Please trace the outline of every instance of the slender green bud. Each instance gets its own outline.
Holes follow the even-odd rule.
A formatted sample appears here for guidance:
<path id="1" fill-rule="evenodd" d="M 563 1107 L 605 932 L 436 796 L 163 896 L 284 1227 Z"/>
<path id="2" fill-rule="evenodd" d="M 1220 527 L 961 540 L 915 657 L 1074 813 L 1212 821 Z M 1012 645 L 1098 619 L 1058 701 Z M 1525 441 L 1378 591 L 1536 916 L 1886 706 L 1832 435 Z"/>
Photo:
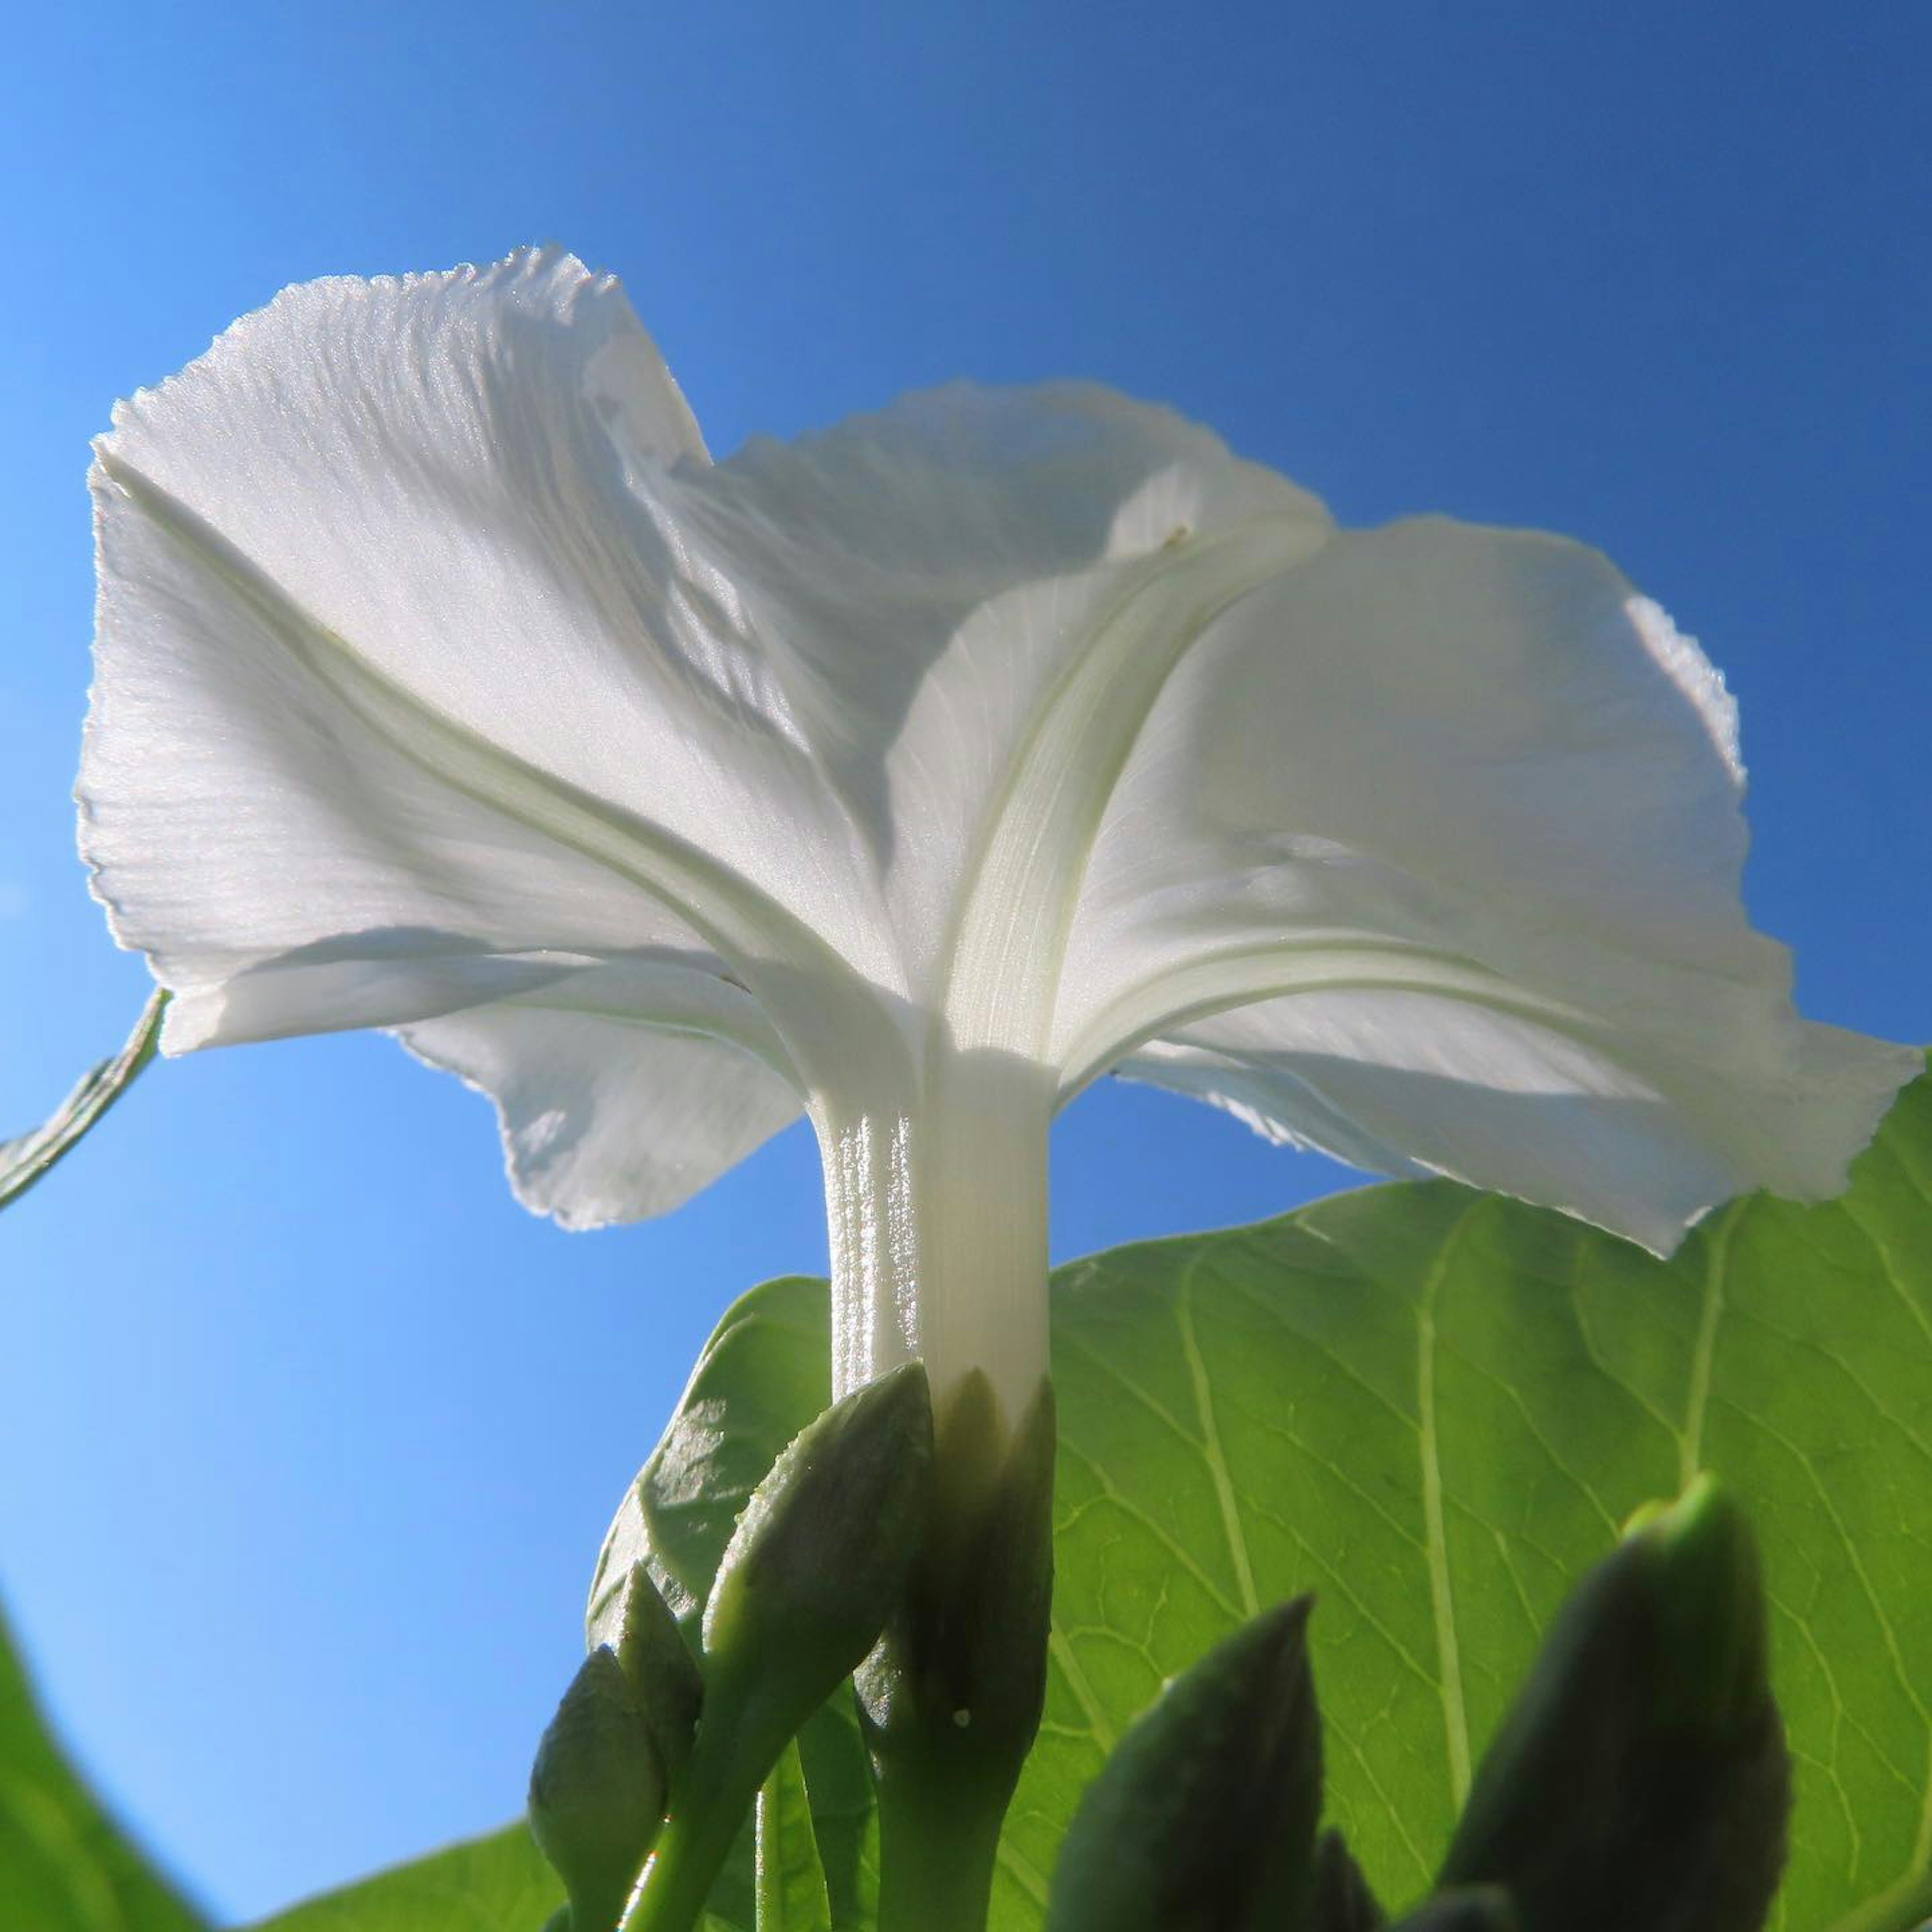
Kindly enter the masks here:
<path id="1" fill-rule="evenodd" d="M 704 1695 L 704 1678 L 670 1612 L 650 1575 L 647 1563 L 640 1560 L 634 1565 L 626 1582 L 617 1657 L 640 1705 L 667 1777 L 674 1784 L 691 1750 Z"/>
<path id="2" fill-rule="evenodd" d="M 538 1845 L 562 1880 L 569 1897 L 572 1932 L 611 1932 L 620 1921 L 640 1868 L 660 1828 L 666 1804 L 666 1778 L 642 1708 L 616 1657 L 608 1646 L 599 1646 L 580 1667 L 540 1743 L 530 1778 L 528 1817 Z"/>
<path id="3" fill-rule="evenodd" d="M 1441 1876 L 1444 1886 L 1499 1882 L 1514 1895 L 1524 1932 L 1758 1932 L 1774 1894 L 1784 1862 L 1790 1795 L 1790 1761 L 1767 1674 L 1766 1615 L 1754 1542 L 1736 1502 L 1706 1476 L 1675 1504 L 1642 1510 L 1615 1552 L 1584 1578 L 1559 1615 L 1522 1692 L 1484 1757 Z"/>
<path id="4" fill-rule="evenodd" d="M 1665 1699 L 1686 1724 L 1717 1740 L 1750 1723 L 1756 1706 L 1768 1696 L 1768 1634 L 1760 1569 L 1755 1542 L 1740 1504 L 1708 1474 L 1697 1477 L 1679 1501 L 1626 1530 L 1627 1539 L 1647 1546 L 1656 1574 L 1654 1594 L 1664 1627 L 1663 1654 L 1674 1676 Z"/>
<path id="5" fill-rule="evenodd" d="M 760 1788 L 787 1744 L 862 1659 L 902 1596 L 929 1502 L 933 1455 L 930 1402 L 924 1367 L 915 1362 L 865 1386 L 825 1412 L 793 1441 L 751 1496 L 722 1562 L 703 1618 L 704 1698 L 691 1753 L 677 1780 L 671 1816 L 631 1921 L 631 1932 L 688 1932 Z"/>
<path id="6" fill-rule="evenodd" d="M 1507 1892 L 1498 1887 L 1481 1887 L 1438 1894 L 1400 1921 L 1391 1932 L 1520 1932 L 1522 1924 Z M 1639 1932 L 1639 1928 L 1632 1925 L 1625 1932 Z"/>
<path id="7" fill-rule="evenodd" d="M 759 1703 L 796 1711 L 775 1751 L 863 1658 L 900 1599 L 929 1500 L 933 1429 L 924 1366 L 914 1362 L 862 1388 L 823 1414 L 794 1439 L 748 1501 L 722 1560 L 704 1615 L 704 1644 L 712 1696 L 725 1682 L 755 1690 Z"/>
<path id="8" fill-rule="evenodd" d="M 1322 1832 L 1316 1846 L 1313 1881 L 1308 1918 L 1308 1932 L 1378 1932 L 1386 1918 L 1339 1829 L 1330 1828 Z"/>
<path id="9" fill-rule="evenodd" d="M 880 1826 L 881 1922 L 917 1924 L 920 1899 L 944 1898 L 946 1925 L 983 1924 L 1002 1822 L 1037 1730 L 1045 1695 L 1052 1576 L 1052 1514 L 1055 1414 L 1052 1388 L 1044 1380 L 1017 1431 L 1012 1430 L 986 1376 L 977 1372 L 963 1378 L 938 1423 L 934 1487 L 917 1558 L 902 1604 L 857 1676 L 862 1718 L 876 1778 Z"/>
<path id="10" fill-rule="evenodd" d="M 1322 1804 L 1321 1726 L 1305 1642 L 1311 1600 L 1305 1596 L 1257 1617 L 1172 1683 L 1124 1736 L 1078 1807 L 1060 1850 L 1048 1910 L 1048 1932 L 1270 1932 L 1306 1924 L 1316 1864 L 1315 1832 Z"/>

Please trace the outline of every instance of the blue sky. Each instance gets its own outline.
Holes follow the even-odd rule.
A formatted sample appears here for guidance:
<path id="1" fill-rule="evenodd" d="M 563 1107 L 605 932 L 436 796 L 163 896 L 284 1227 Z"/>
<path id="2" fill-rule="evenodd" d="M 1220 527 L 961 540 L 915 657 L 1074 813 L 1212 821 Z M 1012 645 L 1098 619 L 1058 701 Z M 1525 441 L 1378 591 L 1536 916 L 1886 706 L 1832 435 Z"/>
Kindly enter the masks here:
<path id="1" fill-rule="evenodd" d="M 622 274 L 721 452 L 755 430 L 785 434 L 939 380 L 1088 376 L 1178 405 L 1364 523 L 1420 508 L 1569 530 L 1600 544 L 1706 644 L 1741 698 L 1753 783 L 1754 914 L 1798 949 L 1801 998 L 1814 1016 L 1904 1040 L 1932 1040 L 1924 912 L 1932 360 L 1931 9 L 1904 0 L 1824 14 L 1796 4 L 1099 6 L 304 4 L 204 10 L 106 0 L 16 21 L 0 75 L 0 159 L 14 278 L 1 314 L 0 1126 L 24 1126 L 126 1028 L 146 978 L 109 944 L 71 853 L 70 787 L 91 623 L 85 448 L 116 396 L 170 373 L 284 283 L 324 273 L 435 267 L 552 237 Z M 217 1910 L 242 1916 L 512 1813 L 536 1735 L 575 1657 L 582 1594 L 604 1522 L 719 1309 L 756 1279 L 824 1262 L 814 1150 L 796 1130 L 668 1222 L 572 1238 L 522 1215 L 500 1180 L 488 1109 L 381 1040 L 358 1036 L 214 1054 L 154 1072 L 85 1153 L 0 1224 L 0 1590 L 82 1761 L 148 1839 Z M 1341 1170 L 1270 1150 L 1205 1108 L 1110 1084 L 1071 1109 L 1055 1142 L 1055 1251 L 1256 1217 L 1345 1183 Z"/>

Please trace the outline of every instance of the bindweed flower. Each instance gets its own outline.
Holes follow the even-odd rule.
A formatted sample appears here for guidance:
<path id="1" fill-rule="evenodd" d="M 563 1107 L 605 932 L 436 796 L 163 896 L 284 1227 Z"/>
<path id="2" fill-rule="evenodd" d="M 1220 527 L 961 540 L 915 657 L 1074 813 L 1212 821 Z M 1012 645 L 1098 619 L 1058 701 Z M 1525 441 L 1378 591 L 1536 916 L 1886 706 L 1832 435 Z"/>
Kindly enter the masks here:
<path id="1" fill-rule="evenodd" d="M 939 1399 L 976 1368 L 1018 1415 L 1045 1369 L 1046 1140 L 1054 1109 L 1110 1069 L 1214 1100 L 1269 1134 L 1389 1173 L 1439 1172 L 1565 1210 L 1666 1251 L 1706 1208 L 1747 1189 L 1831 1194 L 1915 1058 L 1795 1017 L 1785 952 L 1750 928 L 1738 892 L 1745 839 L 1733 708 L 1705 657 L 1597 553 L 1559 538 L 1426 518 L 1346 532 L 1307 494 L 1173 414 L 1090 386 L 940 388 L 790 443 L 756 440 L 718 464 L 616 282 L 548 250 L 476 271 L 291 288 L 175 378 L 124 404 L 98 447 L 98 669 L 80 784 L 83 848 L 116 932 L 172 990 L 166 1049 L 380 1026 L 494 1097 L 520 1197 L 577 1227 L 669 1209 L 804 1111 L 824 1155 L 840 1392 L 922 1356 Z"/>

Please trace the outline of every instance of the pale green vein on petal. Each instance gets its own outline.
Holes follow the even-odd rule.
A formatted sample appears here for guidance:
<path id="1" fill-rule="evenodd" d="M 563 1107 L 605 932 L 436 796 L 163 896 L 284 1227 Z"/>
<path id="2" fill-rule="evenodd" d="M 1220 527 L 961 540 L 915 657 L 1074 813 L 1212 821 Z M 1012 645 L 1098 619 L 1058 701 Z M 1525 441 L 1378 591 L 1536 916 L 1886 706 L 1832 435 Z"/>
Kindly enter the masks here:
<path id="1" fill-rule="evenodd" d="M 170 538 L 248 605 L 272 636 L 382 743 L 440 783 L 597 864 L 684 920 L 725 958 L 749 974 L 764 962 L 812 974 L 821 1023 L 836 1036 L 874 1046 L 890 1038 L 855 972 L 812 928 L 691 840 L 535 766 L 480 736 L 375 668 L 347 641 L 315 618 L 188 508 L 132 466 L 103 454 L 103 472 Z M 801 1084 L 808 1070 L 783 1065 L 775 1070 Z"/>

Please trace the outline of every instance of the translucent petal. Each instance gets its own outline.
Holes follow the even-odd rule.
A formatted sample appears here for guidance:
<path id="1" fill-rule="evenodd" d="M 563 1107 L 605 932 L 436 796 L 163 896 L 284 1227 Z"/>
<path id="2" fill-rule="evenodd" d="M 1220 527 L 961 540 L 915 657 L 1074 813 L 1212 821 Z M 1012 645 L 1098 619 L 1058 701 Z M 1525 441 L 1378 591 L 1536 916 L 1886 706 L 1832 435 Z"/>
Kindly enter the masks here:
<path id="1" fill-rule="evenodd" d="M 863 829 L 885 886 L 890 915 L 913 997 L 937 1001 L 950 964 L 946 950 L 986 850 L 1022 784 L 1045 718 L 1109 635 L 1109 624 L 1174 544 L 1262 521 L 1285 530 L 1297 555 L 1324 541 L 1330 524 L 1319 503 L 1277 476 L 1234 458 L 1214 435 L 1172 413 L 1088 385 L 998 390 L 958 383 L 784 445 L 761 439 L 708 472 L 685 468 L 663 480 L 660 500 L 682 539 L 694 605 L 716 634 L 768 665 L 795 727 Z M 1126 746 L 1092 729 L 1078 736 L 1097 809 Z M 1065 907 L 1046 907 L 1055 958 Z M 1103 668 L 1090 681 L 1103 689 L 1119 680 Z"/>
<path id="2" fill-rule="evenodd" d="M 1339 992 L 1298 997 L 1228 1013 L 1142 1048 L 1120 1070 L 1222 1105 L 1270 1137 L 1310 1146 L 1373 1171 L 1408 1175 L 1430 1172 L 1567 1211 L 1667 1255 L 1707 1208 L 1759 1187 L 1801 1201 L 1828 1198 L 1844 1189 L 1849 1158 L 1868 1142 L 1900 1085 L 1923 1064 L 1918 1054 L 1827 1027 L 1798 1023 L 1789 1063 L 1750 1073 L 1713 1071 L 1621 1035 L 1582 1040 L 1552 1032 L 1532 1020 L 1460 1000 L 1420 993 Z"/>
<path id="3" fill-rule="evenodd" d="M 489 269 L 394 281 L 310 284 L 235 326 L 200 362 L 120 410 L 95 469 L 100 558 L 97 683 L 80 785 L 83 847 L 123 940 L 150 952 L 164 980 L 187 993 L 173 1044 L 419 1016 L 460 959 L 452 996 L 465 1001 L 528 980 L 533 955 L 604 957 L 656 946 L 778 952 L 776 930 L 801 918 L 868 964 L 882 957 L 859 843 L 806 759 L 768 677 L 676 615 L 676 571 L 644 485 L 668 464 L 704 463 L 688 411 L 616 286 L 566 256 L 526 253 Z M 224 1018 L 231 1004 L 261 1008 L 269 974 L 280 990 L 253 1018 Z"/>
<path id="4" fill-rule="evenodd" d="M 1815 1194 L 1868 1136 L 1913 1058 L 1801 1025 L 1790 1006 L 1786 953 L 1749 927 L 1739 892 L 1746 842 L 1734 711 L 1703 655 L 1598 554 L 1564 539 L 1425 520 L 1342 536 L 1222 616 L 1171 679 L 1112 800 L 1077 912 L 1054 1038 L 1070 1089 L 1127 1054 L 1132 1072 L 1215 1097 L 1278 1130 L 1390 1172 L 1422 1166 L 1575 1211 L 1663 1247 L 1709 1202 L 1759 1184 Z"/>
<path id="5" fill-rule="evenodd" d="M 572 1228 L 589 1228 L 668 1211 L 709 1184 L 800 1115 L 801 1103 L 789 1085 L 747 1051 L 727 1041 L 652 1028 L 628 1018 L 506 1001 L 402 1028 L 404 1042 L 424 1060 L 454 1072 L 495 1101 L 512 1186 L 524 1205 Z"/>

